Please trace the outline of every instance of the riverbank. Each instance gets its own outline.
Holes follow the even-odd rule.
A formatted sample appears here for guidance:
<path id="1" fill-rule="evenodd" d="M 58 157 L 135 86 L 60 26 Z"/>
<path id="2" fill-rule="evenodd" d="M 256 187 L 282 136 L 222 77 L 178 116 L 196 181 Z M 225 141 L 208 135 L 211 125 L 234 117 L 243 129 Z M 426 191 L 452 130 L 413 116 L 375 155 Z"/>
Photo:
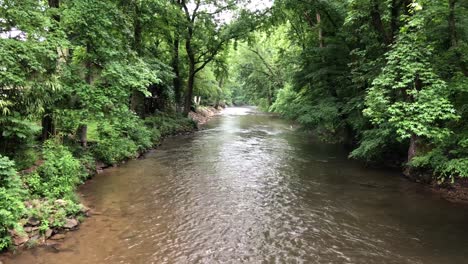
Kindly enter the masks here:
<path id="1" fill-rule="evenodd" d="M 198 107 L 194 113 L 193 111 L 189 113 L 189 117 L 193 120 L 200 126 L 205 124 L 213 117 L 219 114 L 220 112 L 223 108 L 221 107 L 216 108 L 214 107 Z"/>
<path id="2" fill-rule="evenodd" d="M 451 202 L 455 203 L 459 203 L 468 204 L 468 179 L 458 179 L 456 182 L 448 184 L 443 184 L 441 185 L 436 182 L 432 183 L 429 187 L 433 192 L 439 195 L 443 198 Z"/>
<path id="3" fill-rule="evenodd" d="M 50 161 L 41 159 L 32 167 L 21 172 L 21 179 L 32 199 L 26 199 L 23 208 L 25 213 L 15 228 L 8 230 L 5 236 L 0 239 L 10 245 L 10 249 L 2 254 L 10 254 L 15 251 L 40 246 L 55 248 L 65 239 L 68 232 L 77 230 L 86 217 L 92 216 L 95 212 L 87 207 L 75 192 L 71 197 L 64 194 L 58 199 L 54 199 L 47 195 L 37 195 L 35 191 L 34 181 L 38 177 L 38 169 L 41 174 L 45 167 L 50 167 Z M 101 159 L 95 158 L 90 158 L 91 153 L 80 153 L 79 158 L 87 156 L 87 162 L 80 159 L 81 167 L 85 168 L 82 183 L 88 182 L 94 175 L 102 173 L 108 168 L 118 166 L 132 159 L 139 158 L 145 153 L 158 147 L 165 138 L 184 133 L 192 133 L 211 118 L 219 113 L 221 109 L 203 108 L 203 111 L 192 112 L 189 119 L 177 119 L 164 115 L 152 117 L 145 119 L 145 124 L 152 132 L 152 148 L 140 148 L 136 153 L 130 153 L 120 156 Z"/>
<path id="4" fill-rule="evenodd" d="M 414 182 L 423 185 L 427 189 L 439 196 L 443 199 L 453 203 L 468 204 L 468 179 L 458 177 L 452 180 L 453 182 L 449 180 L 441 181 L 434 173 L 429 170 L 407 170 L 402 173 L 402 176 L 410 182 Z"/>

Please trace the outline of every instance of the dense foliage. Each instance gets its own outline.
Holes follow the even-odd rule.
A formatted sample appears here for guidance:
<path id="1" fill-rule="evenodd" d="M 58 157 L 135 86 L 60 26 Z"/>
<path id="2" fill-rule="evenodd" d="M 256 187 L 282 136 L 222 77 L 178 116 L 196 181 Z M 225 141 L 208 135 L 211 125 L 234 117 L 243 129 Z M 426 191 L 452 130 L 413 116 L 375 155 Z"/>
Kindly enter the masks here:
<path id="1" fill-rule="evenodd" d="M 47 1 L 27 0 L 0 1 L 0 126 L 0 203 L 0 250 L 10 245 L 10 235 L 21 235 L 20 219 L 34 218 L 40 222 L 41 232 L 45 232 L 49 227 L 59 227 L 67 218 L 79 212 L 78 200 L 75 194 L 76 187 L 94 172 L 96 164 L 113 165 L 138 155 L 159 143 L 164 136 L 193 130 L 197 126 L 186 115 L 195 107 L 193 98 L 201 96 L 204 104 L 223 105 L 230 97 L 230 90 L 222 84 L 226 76 L 226 52 L 231 40 L 242 38 L 254 29 L 258 16 L 255 11 L 239 8 L 241 1 L 228 0 L 218 1 L 153 0 L 91 1 L 51 0 Z M 233 18 L 221 23 L 219 17 L 229 11 Z"/>
<path id="2" fill-rule="evenodd" d="M 18 220 L 23 214 L 25 208 L 23 202 L 25 192 L 22 188 L 22 184 L 15 169 L 14 163 L 7 158 L 0 155 L 0 250 L 8 246 L 10 242 L 10 238 L 8 232 L 8 230 L 18 226 Z"/>
<path id="3" fill-rule="evenodd" d="M 10 245 L 11 230 L 19 227 L 20 220 L 33 217 L 41 222 L 41 232 L 60 225 L 81 210 L 74 192 L 76 187 L 92 173 L 96 164 L 116 165 L 160 143 L 162 137 L 194 129 L 195 125 L 187 116 L 189 112 L 207 105 L 218 107 L 228 104 L 255 104 L 264 110 L 276 112 L 299 123 L 325 141 L 345 143 L 353 147 L 349 157 L 375 163 L 403 166 L 410 175 L 429 174 L 440 182 L 468 176 L 468 3 L 460 0 L 346 0 L 275 0 L 270 9 L 252 9 L 249 0 L 78 0 L 8 0 L 0 2 L 0 203 L 0 250 Z"/>
<path id="4" fill-rule="evenodd" d="M 26 181 L 32 194 L 52 199 L 66 198 L 67 199 L 73 199 L 75 194 L 74 191 L 79 182 L 84 178 L 83 174 L 83 170 L 80 163 L 65 146 L 53 140 L 49 140 L 44 143 L 42 156 L 44 160 L 43 164 L 39 168 L 36 173 L 27 176 L 27 180 Z"/>
<path id="5" fill-rule="evenodd" d="M 238 84 L 233 91 L 234 99 L 258 105 L 298 122 L 326 141 L 344 142 L 353 146 L 350 157 L 380 164 L 406 166 L 405 172 L 412 175 L 433 174 L 432 179 L 443 181 L 468 176 L 467 155 L 467 140 L 468 72 L 467 68 L 468 38 L 467 3 L 462 1 L 391 0 L 385 1 L 361 0 L 339 1 L 318 1 L 276 0 L 268 23 L 252 38 L 240 44 L 231 60 L 233 75 Z"/>

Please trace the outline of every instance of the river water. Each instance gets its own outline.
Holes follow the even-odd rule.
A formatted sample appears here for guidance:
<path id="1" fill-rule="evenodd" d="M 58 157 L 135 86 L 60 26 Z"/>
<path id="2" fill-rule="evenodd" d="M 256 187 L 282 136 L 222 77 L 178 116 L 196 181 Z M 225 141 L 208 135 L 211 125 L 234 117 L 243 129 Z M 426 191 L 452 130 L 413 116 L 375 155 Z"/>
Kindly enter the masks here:
<path id="1" fill-rule="evenodd" d="M 191 135 L 179 136 L 167 139 L 162 146 L 142 159 L 111 169 L 96 177 L 82 188 L 81 193 L 98 214 L 86 220 L 79 231 L 70 233 L 57 250 L 50 246 L 26 251 L 4 262 L 18 264 L 47 263 L 55 264 L 96 263 L 396 263 L 468 263 L 468 207 L 447 202 L 418 185 L 401 178 L 398 172 L 370 169 L 346 158 L 346 151 L 340 146 L 319 143 L 306 134 L 295 130 L 289 123 L 273 116 L 260 113 L 251 108 L 229 108 L 220 116 L 211 121 L 204 130 Z"/>

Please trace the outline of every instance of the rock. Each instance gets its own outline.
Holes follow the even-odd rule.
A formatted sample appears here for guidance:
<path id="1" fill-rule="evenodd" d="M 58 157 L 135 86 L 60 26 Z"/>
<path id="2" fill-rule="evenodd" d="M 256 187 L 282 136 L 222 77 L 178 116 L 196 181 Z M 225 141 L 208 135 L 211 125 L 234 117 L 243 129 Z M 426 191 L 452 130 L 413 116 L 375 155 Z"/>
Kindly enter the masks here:
<path id="1" fill-rule="evenodd" d="M 34 245 L 36 245 L 43 242 L 43 239 L 41 235 L 38 234 L 30 238 L 29 242 Z"/>
<path id="2" fill-rule="evenodd" d="M 97 169 L 96 172 L 97 174 L 101 174 L 105 171 L 102 169 Z"/>
<path id="3" fill-rule="evenodd" d="M 51 229 L 47 229 L 44 235 L 46 239 L 50 238 L 52 236 L 53 232 L 53 230 Z"/>
<path id="4" fill-rule="evenodd" d="M 40 220 L 34 217 L 30 217 L 32 218 L 29 218 L 27 224 L 29 224 L 31 226 L 36 226 L 40 225 Z"/>
<path id="5" fill-rule="evenodd" d="M 66 222 L 64 226 L 63 227 L 67 229 L 72 229 L 76 228 L 79 224 L 79 222 L 75 219 L 66 219 Z"/>
<path id="6" fill-rule="evenodd" d="M 40 228 L 36 226 L 32 226 L 34 227 L 26 227 L 25 226 L 24 231 L 28 233 L 32 233 L 32 232 L 37 230 Z"/>
<path id="7" fill-rule="evenodd" d="M 32 238 L 36 236 L 40 236 L 40 234 L 39 230 L 35 230 L 35 231 L 30 232 L 32 233 L 28 233 L 29 237 Z"/>
<path id="8" fill-rule="evenodd" d="M 12 242 L 14 246 L 20 246 L 24 244 L 29 241 L 29 236 L 25 235 L 22 235 L 15 233 L 13 237 L 12 238 Z"/>
<path id="9" fill-rule="evenodd" d="M 86 206 L 82 204 L 81 203 L 81 207 L 80 212 L 84 214 L 85 216 L 89 217 L 91 209 Z"/>
<path id="10" fill-rule="evenodd" d="M 64 207 L 68 204 L 67 203 L 65 200 L 61 199 L 57 199 L 54 203 L 55 205 Z"/>
<path id="11" fill-rule="evenodd" d="M 109 167 L 109 166 L 102 162 L 96 162 L 95 166 L 97 170 L 101 170 L 105 168 Z"/>
<path id="12" fill-rule="evenodd" d="M 52 240 L 61 240 L 65 238 L 67 236 L 64 234 L 56 234 L 54 235 L 48 239 Z"/>

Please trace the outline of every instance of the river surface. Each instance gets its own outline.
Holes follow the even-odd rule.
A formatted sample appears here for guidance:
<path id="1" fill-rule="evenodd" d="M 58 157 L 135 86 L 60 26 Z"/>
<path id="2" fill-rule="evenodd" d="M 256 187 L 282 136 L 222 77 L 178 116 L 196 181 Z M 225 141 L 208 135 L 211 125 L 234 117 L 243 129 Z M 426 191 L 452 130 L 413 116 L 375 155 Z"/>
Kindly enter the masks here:
<path id="1" fill-rule="evenodd" d="M 78 232 L 67 233 L 67 239 L 56 250 L 50 247 L 39 248 L 23 252 L 4 262 L 21 264 L 46 263 L 56 264 L 131 263 L 403 263 L 432 263 L 443 264 L 468 263 L 468 207 L 447 202 L 418 185 L 401 178 L 398 172 L 365 168 L 362 164 L 347 159 L 346 151 L 340 146 L 319 143 L 306 134 L 295 130 L 291 124 L 276 117 L 260 113 L 252 108 L 230 108 L 209 123 L 204 130 L 191 135 L 178 136 L 167 139 L 162 146 L 142 159 L 129 162 L 121 167 L 108 170 L 82 187 L 81 193 L 98 214 L 86 219 Z"/>

